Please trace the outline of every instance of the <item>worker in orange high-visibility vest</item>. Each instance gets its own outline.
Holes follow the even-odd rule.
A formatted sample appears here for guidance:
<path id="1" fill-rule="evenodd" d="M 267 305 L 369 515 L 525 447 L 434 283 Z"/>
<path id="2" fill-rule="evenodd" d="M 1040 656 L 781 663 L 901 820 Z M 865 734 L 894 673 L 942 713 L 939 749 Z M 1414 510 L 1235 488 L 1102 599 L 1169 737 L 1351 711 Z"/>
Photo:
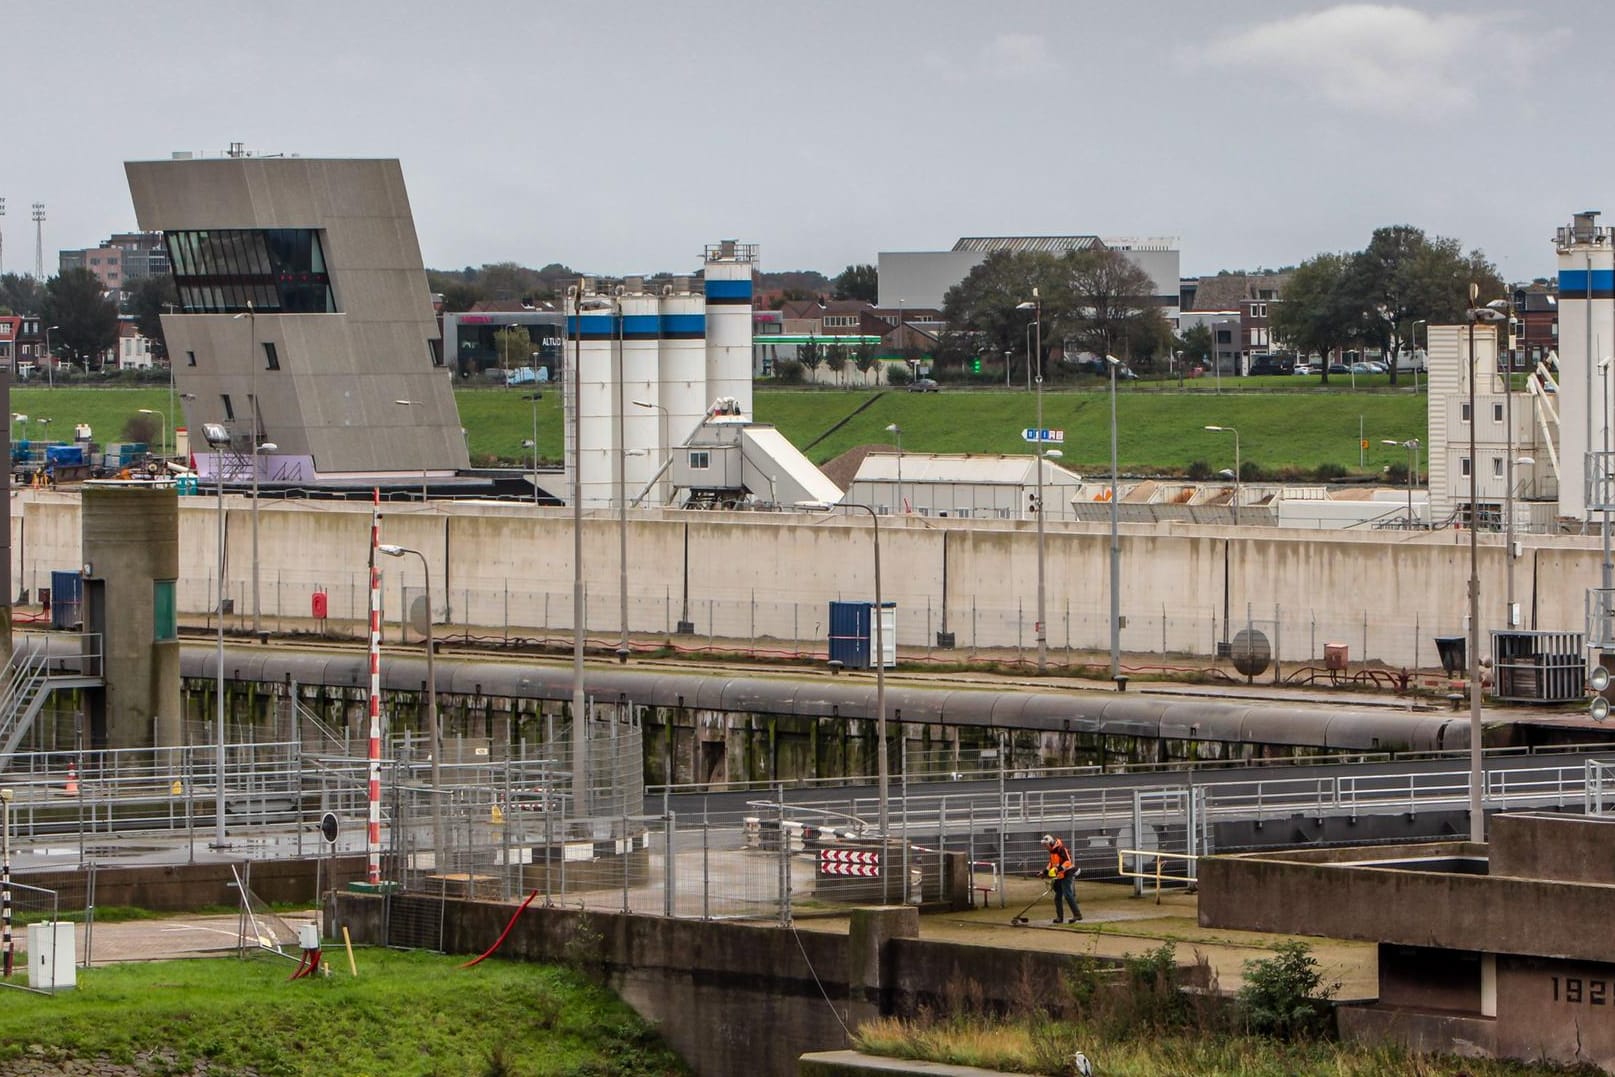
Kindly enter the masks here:
<path id="1" fill-rule="evenodd" d="M 1045 834 L 1041 841 L 1049 856 L 1047 875 L 1054 898 L 1056 916 L 1052 922 L 1058 924 L 1065 922 L 1063 905 L 1069 907 L 1072 922 L 1083 920 L 1074 892 L 1075 878 L 1081 872 L 1074 864 L 1063 841 L 1050 834 Z"/>

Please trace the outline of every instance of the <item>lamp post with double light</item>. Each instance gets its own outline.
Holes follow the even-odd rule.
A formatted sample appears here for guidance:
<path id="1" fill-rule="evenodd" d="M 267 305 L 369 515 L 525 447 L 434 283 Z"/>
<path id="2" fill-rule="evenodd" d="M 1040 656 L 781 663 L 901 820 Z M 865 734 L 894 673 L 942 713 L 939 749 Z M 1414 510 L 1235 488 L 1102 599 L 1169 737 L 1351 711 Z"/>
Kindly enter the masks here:
<path id="1" fill-rule="evenodd" d="M 659 439 L 658 465 L 655 473 L 657 478 L 652 485 L 660 481 L 660 477 L 671 464 L 671 449 L 668 436 L 668 410 L 658 403 L 639 400 L 632 400 L 631 405 L 646 409 L 653 409 L 659 413 Z"/>
<path id="2" fill-rule="evenodd" d="M 1038 288 L 1034 287 L 1032 300 L 1018 304 L 1016 310 L 1034 310 L 1035 320 L 1037 372 L 1035 377 L 1036 391 L 1035 467 L 1036 529 L 1036 634 L 1037 669 L 1039 675 L 1047 672 L 1046 606 L 1045 599 L 1045 537 L 1043 479 L 1043 461 L 1044 439 L 1042 398 L 1041 301 Z"/>
<path id="3" fill-rule="evenodd" d="M 1413 510 L 1413 493 L 1418 473 L 1418 455 L 1421 442 L 1417 439 L 1402 441 L 1391 439 L 1381 439 L 1384 445 L 1401 447 L 1409 450 L 1409 458 L 1407 492 L 1407 526 L 1410 530 L 1415 527 L 1416 522 Z"/>
<path id="4" fill-rule="evenodd" d="M 217 600 L 215 613 L 217 618 L 216 679 L 215 840 L 214 849 L 227 848 L 225 816 L 226 742 L 224 655 L 224 602 L 226 555 L 226 534 L 223 495 L 223 449 L 230 444 L 230 432 L 220 423 L 204 423 L 203 428 L 204 440 L 214 451 L 214 466 L 216 475 L 217 559 Z"/>
<path id="5" fill-rule="evenodd" d="M 1232 507 L 1233 523 L 1237 528 L 1239 521 L 1239 508 L 1241 497 L 1241 469 L 1239 433 L 1234 427 L 1215 425 L 1206 425 L 1204 429 L 1211 432 L 1224 432 L 1232 434 L 1234 439 L 1234 453 L 1235 463 L 1233 475 L 1234 487 L 1234 493 Z"/>
<path id="6" fill-rule="evenodd" d="M 1469 611 L 1468 656 L 1470 687 L 1470 840 L 1475 843 L 1485 842 L 1484 795 L 1482 757 L 1482 690 L 1480 644 L 1480 589 L 1477 532 L 1479 522 L 1476 393 L 1479 368 L 1475 351 L 1475 327 L 1478 322 L 1493 326 L 1505 322 L 1508 318 L 1506 301 L 1496 300 L 1478 307 L 1479 285 L 1472 282 L 1469 287 L 1469 305 L 1465 312 L 1468 325 L 1467 402 L 1469 417 Z"/>
<path id="7" fill-rule="evenodd" d="M 433 833 L 434 865 L 441 872 L 444 867 L 443 862 L 436 859 L 445 855 L 444 832 L 441 808 L 441 777 L 440 762 L 442 746 L 439 728 L 435 672 L 435 647 L 432 600 L 429 565 L 424 554 L 419 550 L 394 544 L 381 544 L 376 548 L 383 554 L 397 559 L 410 554 L 421 560 L 426 611 L 425 619 L 427 734 L 431 750 L 430 762 L 432 791 L 431 802 Z"/>

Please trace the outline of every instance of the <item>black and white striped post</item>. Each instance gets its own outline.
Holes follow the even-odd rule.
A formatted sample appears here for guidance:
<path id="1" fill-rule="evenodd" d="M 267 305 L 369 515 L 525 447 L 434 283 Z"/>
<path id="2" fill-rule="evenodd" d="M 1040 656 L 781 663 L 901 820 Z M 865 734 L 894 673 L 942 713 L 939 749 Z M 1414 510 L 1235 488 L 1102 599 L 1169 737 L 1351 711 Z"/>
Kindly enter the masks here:
<path id="1" fill-rule="evenodd" d="M 0 788 L 0 946 L 3 950 L 3 977 L 8 979 L 12 976 L 14 961 L 14 949 L 12 931 L 12 903 L 9 812 L 14 791 Z"/>

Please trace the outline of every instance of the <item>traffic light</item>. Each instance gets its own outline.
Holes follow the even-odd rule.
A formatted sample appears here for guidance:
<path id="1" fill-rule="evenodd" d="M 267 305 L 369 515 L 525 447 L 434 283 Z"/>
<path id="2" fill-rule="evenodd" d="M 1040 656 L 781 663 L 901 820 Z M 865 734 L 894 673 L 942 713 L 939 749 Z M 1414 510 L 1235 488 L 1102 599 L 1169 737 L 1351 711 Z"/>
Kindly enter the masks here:
<path id="1" fill-rule="evenodd" d="M 1039 514 L 1040 509 L 1039 498 L 1035 492 L 1028 495 L 1028 512 L 1033 515 Z"/>
<path id="2" fill-rule="evenodd" d="M 982 362 L 981 357 L 977 356 L 972 358 L 971 363 L 971 374 L 979 374 L 982 370 Z"/>

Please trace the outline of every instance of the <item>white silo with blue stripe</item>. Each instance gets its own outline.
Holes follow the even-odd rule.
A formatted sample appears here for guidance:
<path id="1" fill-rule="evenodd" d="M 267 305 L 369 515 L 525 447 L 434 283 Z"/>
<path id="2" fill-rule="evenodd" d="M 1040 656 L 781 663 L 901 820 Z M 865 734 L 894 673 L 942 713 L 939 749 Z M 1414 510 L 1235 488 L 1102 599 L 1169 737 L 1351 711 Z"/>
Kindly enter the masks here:
<path id="1" fill-rule="evenodd" d="M 1563 470 L 1559 487 L 1559 516 L 1582 520 L 1589 519 L 1584 472 L 1588 452 L 1602 450 L 1604 405 L 1601 394 L 1609 391 L 1609 382 L 1596 373 L 1597 363 L 1615 352 L 1615 232 L 1596 223 L 1597 212 L 1575 213 L 1571 226 L 1559 228 L 1556 238 L 1558 261 L 1558 372 L 1559 456 Z"/>
<path id="2" fill-rule="evenodd" d="M 567 316 L 567 346 L 569 360 L 576 355 L 579 401 L 577 432 L 582 451 L 571 444 L 572 424 L 568 424 L 568 464 L 575 460 L 580 474 L 582 504 L 586 509 L 613 505 L 616 450 L 616 352 L 618 323 L 616 298 L 596 292 L 592 281 L 586 280 L 584 289 L 575 306 L 569 297 Z M 567 403 L 570 408 L 571 392 L 567 390 Z"/>
<path id="3" fill-rule="evenodd" d="M 631 277 L 626 279 L 621 299 L 623 443 L 628 453 L 625 460 L 626 495 L 630 502 L 648 483 L 665 458 L 661 440 L 662 420 L 660 410 L 660 297 L 645 292 L 643 278 Z"/>
<path id="4" fill-rule="evenodd" d="M 752 415 L 752 321 L 753 275 L 757 259 L 757 245 L 725 240 L 705 248 L 706 374 L 707 405 L 721 396 L 738 400 L 741 414 Z"/>
<path id="5" fill-rule="evenodd" d="M 669 446 L 680 446 L 700 424 L 711 401 L 707 391 L 706 302 L 702 292 L 692 289 L 690 278 L 676 278 L 661 297 L 660 386 L 660 403 L 665 409 Z"/>

